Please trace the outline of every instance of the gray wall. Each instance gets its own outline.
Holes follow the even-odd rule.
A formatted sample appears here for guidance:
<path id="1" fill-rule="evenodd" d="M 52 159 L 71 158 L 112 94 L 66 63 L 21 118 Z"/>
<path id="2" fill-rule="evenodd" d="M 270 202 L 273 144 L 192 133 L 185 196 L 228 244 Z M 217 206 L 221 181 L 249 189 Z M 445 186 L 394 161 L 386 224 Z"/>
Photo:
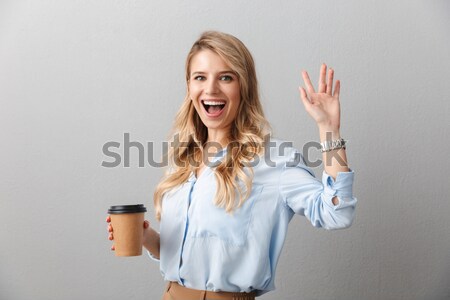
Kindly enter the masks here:
<path id="1" fill-rule="evenodd" d="M 108 205 L 120 203 L 143 203 L 152 208 L 147 215 L 153 226 L 158 227 L 153 215 L 152 192 L 162 173 L 161 169 L 150 167 L 138 168 L 136 149 L 132 149 L 131 167 L 103 168 L 102 145 L 109 141 L 123 142 L 123 133 L 130 133 L 132 141 L 155 142 L 158 154 L 171 126 L 174 115 L 184 96 L 184 59 L 191 44 L 203 30 L 216 29 L 236 35 L 250 48 L 256 60 L 265 111 L 278 137 L 293 141 L 297 147 L 319 138 L 316 126 L 305 111 L 298 95 L 301 69 L 309 70 L 316 83 L 320 63 L 325 62 L 335 69 L 337 78 L 342 80 L 342 135 L 349 140 L 348 153 L 350 166 L 357 172 L 354 191 L 359 200 L 356 220 L 349 230 L 331 232 L 315 229 L 302 217 L 293 218 L 276 277 L 277 290 L 260 299 L 450 299 L 450 249 L 449 149 L 450 5 L 446 0 L 356 1 L 163 1 L 36 1 L 2 0 L 0 4 L 0 126 L 1 130 L 0 165 L 0 300 L 53 299 L 159 299 L 164 288 L 158 264 L 143 256 L 135 258 L 117 258 L 110 252 L 104 219 Z M 314 170 L 321 177 L 321 167 Z"/>

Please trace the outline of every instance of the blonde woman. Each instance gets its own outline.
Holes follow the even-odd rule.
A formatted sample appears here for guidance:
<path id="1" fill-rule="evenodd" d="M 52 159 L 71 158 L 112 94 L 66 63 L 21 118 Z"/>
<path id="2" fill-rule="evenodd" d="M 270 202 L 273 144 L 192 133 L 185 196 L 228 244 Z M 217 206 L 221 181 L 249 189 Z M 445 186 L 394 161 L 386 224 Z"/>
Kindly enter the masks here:
<path id="1" fill-rule="evenodd" d="M 251 54 L 242 42 L 229 34 L 211 31 L 203 33 L 193 46 L 186 59 L 186 72 L 187 94 L 175 120 L 169 156 L 170 167 L 154 192 L 155 215 L 160 222 L 160 233 L 150 227 L 147 220 L 144 224 L 144 246 L 151 258 L 160 263 L 160 270 L 167 284 L 162 300 L 219 299 L 252 299 L 274 289 L 275 271 L 290 221 L 294 214 L 304 215 L 316 228 L 335 229 L 348 228 L 352 223 L 357 199 L 353 196 L 352 189 L 354 173 L 348 166 L 345 150 L 345 142 L 340 135 L 340 104 L 339 100 L 340 82 L 333 80 L 334 71 L 322 64 L 318 88 L 314 89 L 307 72 L 302 73 L 306 88 L 300 88 L 300 96 L 306 110 L 317 123 L 322 144 L 324 167 L 322 180 L 315 178 L 313 171 L 306 165 L 301 153 L 287 143 L 270 136 L 270 126 L 264 116 L 260 101 L 254 63 Z M 109 224 L 109 238 L 113 240 L 113 229 Z"/>

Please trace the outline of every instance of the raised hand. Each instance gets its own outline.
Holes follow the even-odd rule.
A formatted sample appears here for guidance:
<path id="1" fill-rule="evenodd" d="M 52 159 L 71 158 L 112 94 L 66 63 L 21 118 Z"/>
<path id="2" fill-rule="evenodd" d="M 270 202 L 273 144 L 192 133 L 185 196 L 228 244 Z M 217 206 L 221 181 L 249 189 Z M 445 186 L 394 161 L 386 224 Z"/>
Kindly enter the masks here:
<path id="1" fill-rule="evenodd" d="M 328 72 L 328 77 L 326 77 L 327 73 L 327 68 L 326 64 L 322 64 L 320 71 L 320 76 L 318 86 L 318 91 L 316 92 L 306 71 L 301 72 L 306 87 L 306 91 L 303 87 L 299 87 L 302 100 L 306 110 L 315 121 L 320 128 L 325 128 L 329 130 L 339 130 L 340 126 L 340 103 L 339 99 L 340 87 L 340 80 L 336 81 L 333 92 L 333 84 L 334 70 L 330 68 Z"/>

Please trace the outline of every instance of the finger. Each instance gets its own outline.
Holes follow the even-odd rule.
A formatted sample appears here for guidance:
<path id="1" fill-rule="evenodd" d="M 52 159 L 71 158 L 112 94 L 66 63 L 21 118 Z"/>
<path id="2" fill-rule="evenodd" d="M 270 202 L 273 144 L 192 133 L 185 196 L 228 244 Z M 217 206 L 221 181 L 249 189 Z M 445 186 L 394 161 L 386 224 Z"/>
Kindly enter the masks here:
<path id="1" fill-rule="evenodd" d="M 302 101 L 306 109 L 308 110 L 312 104 L 311 103 L 308 98 L 305 90 L 303 87 L 301 87 L 299 88 L 300 92 Z"/>
<path id="2" fill-rule="evenodd" d="M 325 93 L 326 91 L 326 73 L 327 67 L 325 63 L 323 63 L 320 70 L 320 74 L 318 88 L 318 93 Z"/>
<path id="3" fill-rule="evenodd" d="M 331 96 L 332 95 L 332 91 L 334 75 L 334 70 L 330 68 L 328 72 L 328 80 L 327 84 L 326 93 Z"/>
<path id="4" fill-rule="evenodd" d="M 144 223 L 144 229 L 148 228 L 150 226 L 150 222 L 147 220 L 145 220 Z"/>
<path id="5" fill-rule="evenodd" d="M 113 232 L 113 229 L 111 225 L 109 225 L 108 228 L 108 232 Z"/>
<path id="6" fill-rule="evenodd" d="M 110 216 L 107 216 L 106 221 L 106 222 L 110 223 L 111 221 L 111 220 Z"/>
<path id="7" fill-rule="evenodd" d="M 340 90 L 340 80 L 337 80 L 335 84 L 334 92 L 333 97 L 339 98 Z"/>
<path id="8" fill-rule="evenodd" d="M 115 251 L 115 246 L 113 246 L 115 245 L 111 246 L 111 250 L 114 251 Z"/>
<path id="9" fill-rule="evenodd" d="M 302 71 L 302 76 L 307 89 L 308 93 L 313 94 L 311 93 L 315 93 L 315 91 L 308 74 L 306 71 Z"/>
<path id="10" fill-rule="evenodd" d="M 108 237 L 109 240 L 113 240 L 114 239 L 113 234 L 114 233 L 110 233 Z"/>

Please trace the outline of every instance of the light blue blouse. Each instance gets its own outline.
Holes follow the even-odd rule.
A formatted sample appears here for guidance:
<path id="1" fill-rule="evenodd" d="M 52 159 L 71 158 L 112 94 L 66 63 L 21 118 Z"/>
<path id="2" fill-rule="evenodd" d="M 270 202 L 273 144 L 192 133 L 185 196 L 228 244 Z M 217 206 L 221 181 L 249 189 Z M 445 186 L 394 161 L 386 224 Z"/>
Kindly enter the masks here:
<path id="1" fill-rule="evenodd" d="M 198 179 L 192 174 L 187 182 L 166 194 L 163 199 L 160 227 L 160 260 L 155 259 L 148 251 L 149 256 L 160 262 L 160 271 L 166 281 L 175 281 L 189 288 L 214 291 L 247 292 L 254 290 L 260 295 L 275 289 L 274 282 L 276 268 L 290 222 L 294 214 L 304 215 L 316 227 L 328 229 L 340 229 L 349 227 L 352 223 L 357 199 L 353 196 L 352 189 L 354 174 L 353 170 L 338 173 L 335 181 L 324 171 L 322 181 L 318 180 L 311 169 L 307 167 L 301 153 L 293 147 L 285 147 L 287 143 L 275 139 L 271 139 L 275 146 L 268 150 L 270 162 L 262 158 L 254 167 L 253 187 L 250 196 L 240 208 L 230 215 L 213 203 L 216 187 L 216 181 L 213 168 L 206 167 Z M 222 150 L 212 161 L 223 158 L 227 150 Z M 333 206 L 332 199 L 335 195 L 340 202 Z"/>

